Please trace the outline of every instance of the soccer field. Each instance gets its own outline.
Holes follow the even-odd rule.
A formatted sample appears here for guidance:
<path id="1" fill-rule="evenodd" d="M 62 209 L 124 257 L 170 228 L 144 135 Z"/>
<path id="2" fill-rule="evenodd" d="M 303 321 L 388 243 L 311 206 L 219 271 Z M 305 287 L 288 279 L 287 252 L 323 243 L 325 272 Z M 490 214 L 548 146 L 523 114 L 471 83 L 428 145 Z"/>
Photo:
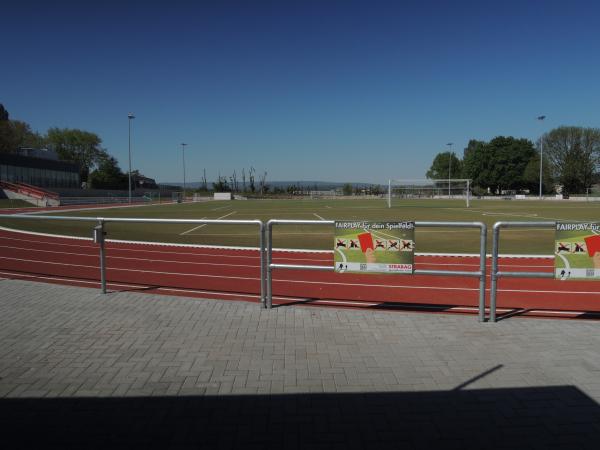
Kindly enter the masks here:
<path id="1" fill-rule="evenodd" d="M 388 208 L 384 199 L 323 200 L 257 200 L 211 201 L 195 203 L 150 205 L 137 207 L 52 212 L 51 215 L 90 217 L 125 217 L 199 219 L 258 219 L 265 222 L 271 219 L 398 221 L 403 220 L 430 221 L 481 221 L 488 225 L 488 252 L 491 248 L 492 226 L 496 221 L 548 221 L 559 220 L 582 221 L 600 221 L 600 203 L 586 202 L 473 200 L 469 209 L 462 200 L 396 200 L 392 209 Z M 106 227 L 108 238 L 127 240 L 235 246 L 258 246 L 257 228 L 248 226 L 210 225 L 114 224 L 108 223 Z M 478 230 L 471 230 L 416 228 L 416 251 L 440 253 L 477 253 L 479 248 Z M 299 226 L 286 226 L 274 228 L 274 247 L 286 248 L 332 250 L 334 239 L 333 225 Z M 552 254 L 554 247 L 554 231 L 550 229 L 509 229 L 502 232 L 500 253 L 525 254 Z M 3 219 L 0 225 L 46 233 L 90 237 L 92 224 L 79 222 L 30 221 Z"/>

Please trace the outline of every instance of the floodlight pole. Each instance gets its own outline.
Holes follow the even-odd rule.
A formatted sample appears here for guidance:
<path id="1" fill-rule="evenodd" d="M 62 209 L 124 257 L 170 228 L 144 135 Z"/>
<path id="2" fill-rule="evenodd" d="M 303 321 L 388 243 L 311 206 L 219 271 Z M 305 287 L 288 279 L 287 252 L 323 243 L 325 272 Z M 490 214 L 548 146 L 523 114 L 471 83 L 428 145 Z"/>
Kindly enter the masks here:
<path id="1" fill-rule="evenodd" d="M 452 147 L 453 143 L 452 142 L 445 144 L 450 147 L 449 162 L 449 166 L 448 185 L 448 195 L 450 200 L 451 194 L 451 183 L 450 181 L 451 177 L 451 173 L 452 153 Z"/>
<path id="2" fill-rule="evenodd" d="M 540 163 L 539 184 L 539 199 L 542 200 L 542 191 L 543 169 L 543 133 L 540 139 Z M 537 118 L 540 122 L 544 120 L 546 116 L 542 115 L 543 116 L 538 116 Z"/>
<path id="3" fill-rule="evenodd" d="M 129 202 L 131 205 L 132 200 L 132 196 L 131 173 L 131 122 L 135 117 L 132 113 L 128 113 L 129 133 L 128 132 L 129 137 L 128 154 L 129 165 L 128 188 L 128 196 Z"/>
<path id="4" fill-rule="evenodd" d="M 182 149 L 183 170 L 183 200 L 181 201 L 185 202 L 186 194 L 186 179 L 185 160 L 185 146 L 189 144 L 183 143 L 181 143 Z"/>

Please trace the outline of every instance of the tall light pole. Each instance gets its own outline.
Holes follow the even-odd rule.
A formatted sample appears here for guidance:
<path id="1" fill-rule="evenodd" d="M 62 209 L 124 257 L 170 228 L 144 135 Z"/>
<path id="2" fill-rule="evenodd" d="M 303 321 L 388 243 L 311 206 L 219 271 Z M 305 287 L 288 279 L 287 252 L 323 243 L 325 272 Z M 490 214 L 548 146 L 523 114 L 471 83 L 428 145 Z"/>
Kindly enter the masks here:
<path id="1" fill-rule="evenodd" d="M 541 201 L 542 197 L 542 190 L 543 170 L 543 133 L 540 139 L 540 163 L 539 184 L 539 198 Z M 546 117 L 545 114 L 537 117 L 537 121 L 538 119 L 541 123 Z"/>
<path id="2" fill-rule="evenodd" d="M 453 143 L 452 142 L 445 144 L 450 147 L 449 162 L 449 166 L 448 185 L 448 194 L 450 199 L 451 193 L 451 185 L 450 181 L 451 177 L 451 173 L 452 153 L 452 147 Z"/>
<path id="3" fill-rule="evenodd" d="M 189 144 L 183 143 L 181 143 L 182 149 L 183 170 L 183 201 L 185 201 L 186 195 L 186 180 L 185 161 L 185 146 Z"/>
<path id="4" fill-rule="evenodd" d="M 132 201 L 132 195 L 131 174 L 131 122 L 135 117 L 132 112 L 128 113 L 129 135 L 128 155 L 129 163 L 129 172 L 128 183 L 129 203 L 133 202 Z"/>

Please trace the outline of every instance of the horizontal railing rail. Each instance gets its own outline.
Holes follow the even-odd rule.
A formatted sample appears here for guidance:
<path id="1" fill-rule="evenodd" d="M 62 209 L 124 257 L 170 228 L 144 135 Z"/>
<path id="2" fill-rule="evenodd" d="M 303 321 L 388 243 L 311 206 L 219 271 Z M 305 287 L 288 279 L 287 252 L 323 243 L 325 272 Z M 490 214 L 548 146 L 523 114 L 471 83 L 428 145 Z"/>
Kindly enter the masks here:
<path id="1" fill-rule="evenodd" d="M 98 224 L 94 229 L 94 240 L 99 244 L 100 250 L 100 271 L 101 287 L 102 293 L 106 293 L 106 263 L 104 242 L 105 240 L 105 225 L 108 223 L 140 223 L 163 224 L 232 225 L 244 225 L 257 226 L 259 231 L 260 277 L 260 288 L 261 304 L 265 306 L 266 293 L 265 280 L 265 227 L 262 221 L 258 220 L 232 220 L 210 219 L 166 219 L 144 218 L 121 218 L 99 217 L 54 216 L 46 215 L 13 214 L 0 214 L 0 219 L 19 220 L 60 221 L 88 222 Z"/>
<path id="2" fill-rule="evenodd" d="M 486 266 L 487 225 L 481 222 L 447 222 L 415 221 L 415 228 L 475 228 L 480 230 L 480 236 L 479 271 L 463 271 L 416 269 L 412 272 L 416 275 L 451 276 L 478 277 L 480 281 L 479 289 L 478 318 L 480 322 L 485 321 L 485 302 Z M 287 220 L 273 219 L 267 222 L 266 231 L 266 254 L 266 308 L 272 308 L 272 286 L 273 282 L 272 269 L 308 270 L 321 271 L 335 271 L 334 266 L 286 264 L 273 264 L 273 226 L 278 225 L 302 225 L 313 226 L 334 225 L 336 221 L 330 220 Z"/>
<path id="3" fill-rule="evenodd" d="M 520 272 L 503 271 L 499 271 L 498 267 L 500 236 L 500 230 L 503 228 L 556 228 L 556 221 L 547 221 L 527 222 L 523 221 L 505 222 L 501 222 L 494 223 L 493 230 L 492 259 L 491 274 L 490 299 L 490 314 L 489 318 L 491 322 L 496 322 L 497 318 L 496 312 L 497 296 L 497 287 L 498 279 L 503 277 L 522 278 L 554 278 L 554 273 L 546 272 L 528 272 L 524 271 Z"/>

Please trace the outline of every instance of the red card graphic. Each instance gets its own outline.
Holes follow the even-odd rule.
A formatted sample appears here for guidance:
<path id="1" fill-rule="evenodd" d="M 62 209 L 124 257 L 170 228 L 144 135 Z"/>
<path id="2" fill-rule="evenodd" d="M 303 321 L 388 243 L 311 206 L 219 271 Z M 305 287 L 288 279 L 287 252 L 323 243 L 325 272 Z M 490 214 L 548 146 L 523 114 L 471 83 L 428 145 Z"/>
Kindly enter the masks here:
<path id="1" fill-rule="evenodd" d="M 587 247 L 588 254 L 591 258 L 592 257 L 594 256 L 596 252 L 600 252 L 600 235 L 595 235 L 593 236 L 589 236 L 585 238 L 585 240 Z"/>
<path id="2" fill-rule="evenodd" d="M 374 250 L 374 246 L 372 236 L 370 233 L 366 232 L 367 233 L 362 233 L 357 236 L 360 242 L 361 250 L 365 254 L 366 250 L 370 248 L 370 249 Z"/>

